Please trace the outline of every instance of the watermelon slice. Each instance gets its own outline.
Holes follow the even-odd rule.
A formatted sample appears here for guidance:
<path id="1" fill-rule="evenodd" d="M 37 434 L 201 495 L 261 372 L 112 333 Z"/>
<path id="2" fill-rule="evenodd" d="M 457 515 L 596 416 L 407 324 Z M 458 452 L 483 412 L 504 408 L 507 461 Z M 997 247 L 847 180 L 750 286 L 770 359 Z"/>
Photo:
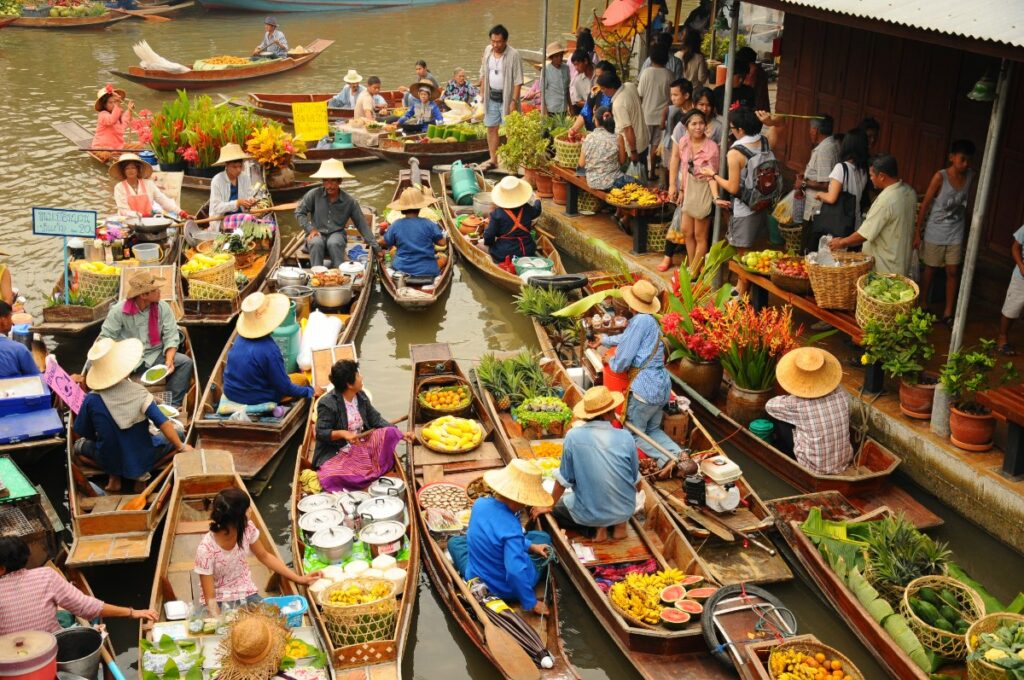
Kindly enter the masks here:
<path id="1" fill-rule="evenodd" d="M 704 581 L 704 577 L 700 575 L 687 575 L 681 583 L 684 587 L 688 587 L 695 586 L 700 583 Z"/>
<path id="2" fill-rule="evenodd" d="M 709 587 L 700 588 L 692 589 L 687 592 L 687 598 L 694 600 L 702 600 L 706 599 L 712 595 L 717 591 L 717 588 Z"/>
<path id="3" fill-rule="evenodd" d="M 660 615 L 660 621 L 665 627 L 671 630 L 679 630 L 685 627 L 690 620 L 690 614 L 675 608 L 666 608 L 661 610 Z"/>
<path id="4" fill-rule="evenodd" d="M 700 615 L 703 611 L 703 606 L 701 603 L 691 599 L 680 599 L 675 602 L 675 607 L 692 615 Z"/>
<path id="5" fill-rule="evenodd" d="M 660 599 L 663 604 L 670 606 L 679 600 L 685 597 L 687 593 L 686 589 L 679 585 L 674 585 L 664 588 L 661 592 Z"/>

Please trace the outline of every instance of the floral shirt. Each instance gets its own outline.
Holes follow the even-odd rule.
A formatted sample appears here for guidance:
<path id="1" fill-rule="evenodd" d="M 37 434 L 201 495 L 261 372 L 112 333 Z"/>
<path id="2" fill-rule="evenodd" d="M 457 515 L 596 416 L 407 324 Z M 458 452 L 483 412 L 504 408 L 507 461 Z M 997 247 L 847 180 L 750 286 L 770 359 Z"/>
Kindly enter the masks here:
<path id="1" fill-rule="evenodd" d="M 461 85 L 453 79 L 448 82 L 445 88 L 442 99 L 447 100 L 452 99 L 462 101 L 466 103 L 471 103 L 477 95 L 477 88 L 467 80 Z"/>
<path id="2" fill-rule="evenodd" d="M 216 602 L 230 602 L 242 600 L 258 592 L 248 562 L 250 547 L 259 537 L 259 531 L 251 520 L 249 521 L 243 534 L 241 546 L 236 545 L 230 550 L 224 550 L 216 541 L 212 533 L 208 532 L 202 540 L 197 550 L 194 571 L 200 575 L 213 576 Z M 200 593 L 202 603 L 206 604 L 205 593 Z"/>
<path id="3" fill-rule="evenodd" d="M 618 148 L 616 136 L 601 127 L 597 127 L 594 131 L 587 135 L 582 144 L 582 154 L 585 159 L 585 166 L 587 183 L 593 188 L 601 190 L 610 190 L 617 179 L 623 175 L 618 159 Z"/>
<path id="4" fill-rule="evenodd" d="M 362 431 L 364 423 L 362 416 L 359 411 L 357 398 L 351 401 L 343 400 L 346 410 L 348 426 L 348 431 L 358 433 Z"/>

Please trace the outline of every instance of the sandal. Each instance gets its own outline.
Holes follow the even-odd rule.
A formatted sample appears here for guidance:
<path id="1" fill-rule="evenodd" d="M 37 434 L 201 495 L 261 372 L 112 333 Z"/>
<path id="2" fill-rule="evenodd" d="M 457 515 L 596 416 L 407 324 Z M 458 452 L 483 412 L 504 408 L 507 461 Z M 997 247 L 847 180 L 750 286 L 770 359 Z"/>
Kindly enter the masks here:
<path id="1" fill-rule="evenodd" d="M 490 170 L 495 167 L 495 163 L 488 159 L 482 163 L 478 164 L 476 168 L 478 171 L 483 172 Z"/>
<path id="2" fill-rule="evenodd" d="M 1013 344 L 1009 343 L 1003 343 L 999 348 L 999 352 L 1004 356 L 1016 356 L 1017 352 Z"/>
<path id="3" fill-rule="evenodd" d="M 942 322 L 944 324 L 948 327 L 952 327 L 954 323 L 954 318 L 951 314 L 947 316 L 943 317 Z"/>
<path id="4" fill-rule="evenodd" d="M 665 265 L 664 263 L 660 263 L 660 264 L 656 266 L 656 269 L 661 272 L 665 272 L 669 270 L 672 266 L 672 264 Z"/>

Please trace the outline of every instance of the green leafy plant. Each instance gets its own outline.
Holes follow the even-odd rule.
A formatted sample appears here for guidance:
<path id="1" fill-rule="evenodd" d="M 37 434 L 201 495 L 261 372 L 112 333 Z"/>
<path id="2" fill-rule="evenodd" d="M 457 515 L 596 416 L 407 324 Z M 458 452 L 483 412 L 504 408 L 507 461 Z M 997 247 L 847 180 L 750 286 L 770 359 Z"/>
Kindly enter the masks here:
<path id="1" fill-rule="evenodd" d="M 729 37 L 727 33 L 718 33 L 715 41 L 714 52 L 712 55 L 711 46 L 711 40 L 712 32 L 708 31 L 704 35 L 701 46 L 701 51 L 708 59 L 712 59 L 718 61 L 723 61 L 728 53 Z M 738 35 L 736 45 L 737 51 L 747 44 L 746 37 L 742 35 Z"/>
<path id="2" fill-rule="evenodd" d="M 68 295 L 68 301 L 65 303 L 63 292 L 58 293 L 54 296 L 46 300 L 45 307 L 51 307 L 65 305 L 65 304 L 72 305 L 90 307 L 95 307 L 98 303 L 95 299 L 88 295 L 73 290 Z"/>
<path id="3" fill-rule="evenodd" d="M 549 162 L 548 155 L 548 140 L 544 137 L 545 121 L 539 111 L 532 111 L 526 114 L 512 112 L 506 117 L 502 129 L 507 141 L 499 147 L 497 153 L 500 162 L 506 167 L 514 171 L 520 168 L 541 169 L 546 168 Z"/>
<path id="4" fill-rule="evenodd" d="M 491 393 L 501 410 L 505 410 L 509 406 L 537 397 L 555 397 L 558 391 L 551 383 L 529 350 L 523 350 L 512 357 L 500 359 L 493 353 L 484 354 L 475 370 L 477 378 L 482 386 Z"/>
<path id="5" fill-rule="evenodd" d="M 721 266 L 735 256 L 736 249 L 723 240 L 715 243 L 706 255 L 704 265 L 695 278 L 685 264 L 681 265 L 673 281 L 673 291 L 668 300 L 668 309 L 661 319 L 664 334 L 670 350 L 669 362 L 688 357 L 693 361 L 705 361 L 718 357 L 718 350 L 698 325 L 702 325 L 709 316 L 715 316 L 714 310 L 721 311 L 731 298 L 733 286 L 727 282 L 715 288 L 714 281 Z"/>
<path id="6" fill-rule="evenodd" d="M 163 635 L 156 643 L 142 638 L 139 643 L 143 680 L 156 680 L 160 678 L 179 680 L 203 680 L 202 666 L 204 657 L 194 640 L 186 640 L 176 641 L 167 635 Z"/>
<path id="7" fill-rule="evenodd" d="M 868 571 L 871 582 L 883 592 L 901 592 L 911 581 L 922 576 L 943 574 L 945 565 L 951 554 L 946 544 L 935 541 L 921 532 L 902 513 L 870 523 L 867 552 Z"/>
<path id="8" fill-rule="evenodd" d="M 934 348 L 929 339 L 936 317 L 915 306 L 911 312 L 898 314 L 890 325 L 881 324 L 874 320 L 867 324 L 863 338 L 865 352 L 861 359 L 862 364 L 867 365 L 876 361 L 881 362 L 883 371 L 896 380 L 902 380 L 910 384 L 917 384 L 925 363 L 934 355 Z"/>
<path id="9" fill-rule="evenodd" d="M 975 402 L 976 394 L 991 389 L 991 371 L 998 365 L 995 357 L 996 349 L 996 341 L 982 338 L 977 346 L 960 350 L 951 354 L 941 370 L 939 380 L 954 405 L 961 410 L 977 413 L 988 413 L 988 409 Z M 1018 377 L 1018 373 L 1011 361 L 1002 365 L 1004 372 L 998 384 L 1002 385 Z"/>

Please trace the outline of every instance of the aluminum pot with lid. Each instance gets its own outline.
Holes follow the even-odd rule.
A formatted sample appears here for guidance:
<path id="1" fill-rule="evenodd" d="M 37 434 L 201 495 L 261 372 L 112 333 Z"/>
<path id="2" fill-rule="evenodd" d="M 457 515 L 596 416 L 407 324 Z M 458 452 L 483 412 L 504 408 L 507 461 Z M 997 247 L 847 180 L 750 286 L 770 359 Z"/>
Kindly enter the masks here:
<path id="1" fill-rule="evenodd" d="M 293 286 L 304 286 L 308 285 L 310 278 L 309 274 L 301 268 L 283 266 L 278 268 L 276 275 L 276 280 L 278 288 Z"/>
<path id="2" fill-rule="evenodd" d="M 403 539 L 405 535 L 405 526 L 400 521 L 379 521 L 365 525 L 359 533 L 359 539 L 370 548 L 372 557 L 376 557 L 383 554 L 388 555 L 393 555 L 401 549 Z"/>
<path id="3" fill-rule="evenodd" d="M 402 479 L 394 477 L 384 476 L 376 480 L 369 486 L 368 491 L 371 497 L 390 496 L 402 496 L 405 491 L 405 483 Z"/>
<path id="4" fill-rule="evenodd" d="M 310 537 L 310 544 L 316 551 L 319 558 L 324 561 L 334 564 L 340 563 L 350 556 L 354 541 L 354 531 L 346 526 L 324 527 Z"/>
<path id="5" fill-rule="evenodd" d="M 344 518 L 341 512 L 332 507 L 313 511 L 305 514 L 299 519 L 299 528 L 311 535 L 322 529 L 341 526 Z"/>
<path id="6" fill-rule="evenodd" d="M 325 493 L 318 493 L 303 497 L 298 501 L 297 506 L 298 510 L 303 513 L 307 513 L 328 508 L 335 507 L 335 500 L 329 495 Z"/>
<path id="7" fill-rule="evenodd" d="M 364 525 L 373 522 L 398 521 L 404 524 L 405 503 L 402 499 L 392 496 L 378 496 L 362 502 L 357 509 L 358 516 L 362 518 Z"/>

